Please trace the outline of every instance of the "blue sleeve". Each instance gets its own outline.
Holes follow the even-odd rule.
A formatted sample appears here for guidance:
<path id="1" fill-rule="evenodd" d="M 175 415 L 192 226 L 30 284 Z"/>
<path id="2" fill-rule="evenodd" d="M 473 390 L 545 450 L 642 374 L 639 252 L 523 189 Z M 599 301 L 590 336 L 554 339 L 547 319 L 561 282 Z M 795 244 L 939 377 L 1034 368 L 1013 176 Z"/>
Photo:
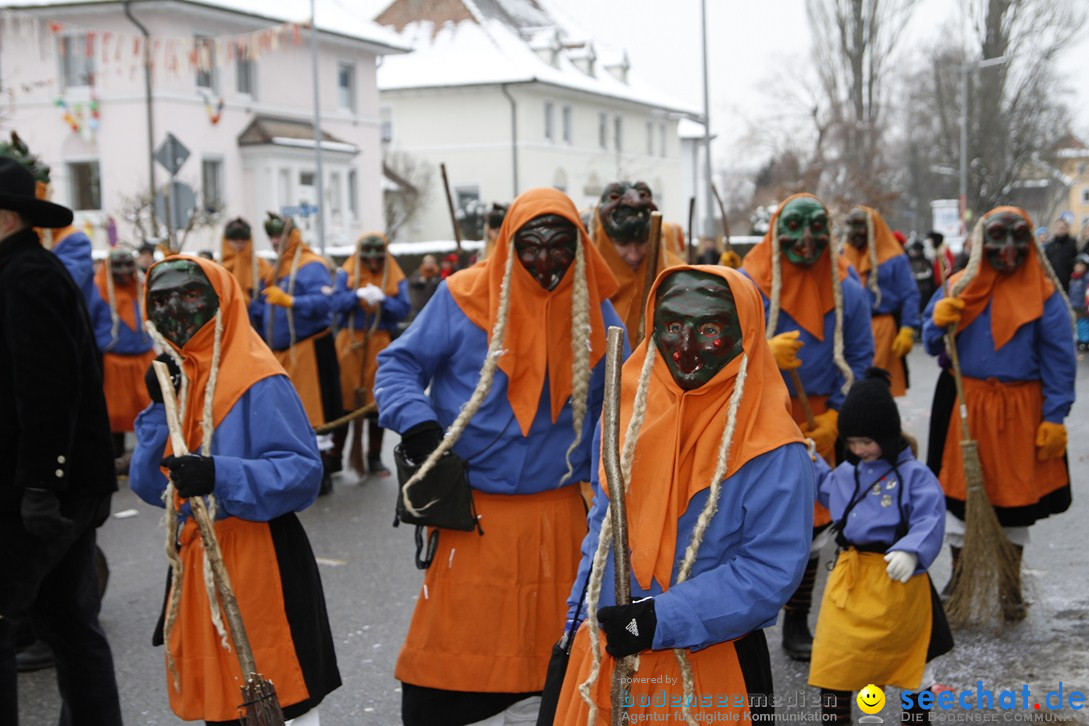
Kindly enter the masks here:
<path id="1" fill-rule="evenodd" d="M 658 620 L 653 648 L 698 647 L 737 638 L 774 620 L 779 610 L 796 588 L 808 559 L 811 540 L 814 492 L 814 470 L 805 445 L 792 444 L 770 452 L 749 462 L 729 479 L 728 485 L 744 487 L 739 491 L 742 520 L 739 544 L 732 557 L 655 597 L 655 609 Z M 695 497 L 689 508 L 698 504 Z"/>
<path id="2" fill-rule="evenodd" d="M 1045 303 L 1042 317 L 1037 326 L 1037 344 L 1039 348 L 1039 360 L 1043 399 L 1043 420 L 1054 423 L 1061 423 L 1068 416 L 1075 397 L 1075 380 L 1077 365 L 1070 315 L 1060 292 L 1056 290 Z"/>
<path id="3" fill-rule="evenodd" d="M 80 290 L 86 297 L 93 286 L 94 266 L 90 239 L 81 231 L 76 231 L 66 237 L 58 244 L 54 246 L 54 252 L 64 265 Z"/>
<path id="4" fill-rule="evenodd" d="M 579 567 L 567 603 L 568 607 L 567 616 L 568 621 L 577 618 L 580 622 L 586 614 L 584 601 L 581 611 L 576 614 L 576 609 L 586 587 L 593 559 L 595 553 L 608 500 L 602 493 L 598 473 L 600 462 L 601 423 L 600 419 L 594 429 L 591 445 L 591 476 L 592 502 L 588 515 L 588 531 L 582 543 Z"/>
<path id="5" fill-rule="evenodd" d="M 333 312 L 338 315 L 352 311 L 360 303 L 354 290 L 349 290 L 347 282 L 347 273 L 342 269 L 338 269 L 335 274 L 334 292 L 331 298 L 331 304 Z"/>
<path id="6" fill-rule="evenodd" d="M 902 303 L 900 309 L 900 327 L 911 327 L 917 331 L 920 329 L 921 321 L 919 313 L 920 297 L 919 289 L 911 272 L 910 263 L 906 255 L 900 255 L 893 259 L 893 284 Z"/>
<path id="7" fill-rule="evenodd" d="M 151 506 L 164 507 L 162 498 L 167 482 L 160 468 L 160 461 L 163 457 L 169 434 L 166 422 L 165 409 L 163 403 L 153 403 L 138 415 L 135 421 L 136 444 L 131 458 L 129 474 L 129 484 L 134 493 Z"/>
<path id="8" fill-rule="evenodd" d="M 331 315 L 331 296 L 322 291 L 322 287 L 329 287 L 331 282 L 328 269 L 322 264 L 315 261 L 300 268 L 296 275 L 293 308 L 298 315 L 309 317 L 318 317 Z"/>
<path id="9" fill-rule="evenodd" d="M 831 495 L 831 491 L 834 484 L 834 473 L 832 469 L 824 459 L 819 455 L 812 458 L 814 470 L 816 493 L 816 501 L 826 508 L 829 508 L 829 503 Z"/>
<path id="10" fill-rule="evenodd" d="M 411 309 L 407 289 L 407 280 L 402 279 L 398 284 L 398 293 L 394 296 L 387 296 L 382 303 L 381 322 L 388 325 L 395 325 L 405 319 L 408 315 Z"/>
<path id="11" fill-rule="evenodd" d="M 108 303 L 102 299 L 96 286 L 94 286 L 89 304 L 89 315 L 91 319 L 95 337 L 99 350 L 108 353 L 115 343 L 112 338 L 112 322 L 109 312 Z"/>
<path id="12" fill-rule="evenodd" d="M 374 395 L 379 409 L 379 424 L 384 427 L 401 433 L 420 423 L 439 420 L 425 391 L 436 371 L 450 356 L 456 343 L 449 334 L 451 315 L 462 315 L 444 281 L 437 289 L 435 294 L 404 334 L 379 353 Z"/>
<path id="13" fill-rule="evenodd" d="M 875 347 L 872 330 L 869 299 L 857 285 L 852 286 L 844 281 L 843 289 L 844 301 L 844 335 L 843 352 L 847 363 L 857 381 L 862 379 L 867 368 L 872 364 Z M 838 410 L 845 399 L 842 376 L 837 376 L 837 383 L 828 399 L 828 407 Z"/>
<path id="14" fill-rule="evenodd" d="M 943 288 L 938 288 L 932 296 L 923 314 L 922 329 L 922 337 L 925 348 L 928 354 L 935 356 L 945 352 L 945 337 L 946 329 L 936 325 L 933 320 L 933 314 L 936 303 L 945 297 Z"/>
<path id="15" fill-rule="evenodd" d="M 904 506 L 909 528 L 904 536 L 888 548 L 889 552 L 899 550 L 914 553 L 918 558 L 916 573 L 926 571 L 937 557 L 943 540 L 946 508 L 943 490 L 934 474 L 925 466 L 915 462 L 907 483 L 909 489 L 903 493 L 907 501 Z"/>

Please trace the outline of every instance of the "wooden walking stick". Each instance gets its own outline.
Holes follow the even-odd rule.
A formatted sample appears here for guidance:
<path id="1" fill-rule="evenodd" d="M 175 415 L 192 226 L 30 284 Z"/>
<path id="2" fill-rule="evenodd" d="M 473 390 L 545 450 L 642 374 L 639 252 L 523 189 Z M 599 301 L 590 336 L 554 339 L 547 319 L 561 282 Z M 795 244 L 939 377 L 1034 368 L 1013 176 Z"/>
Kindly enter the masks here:
<path id="1" fill-rule="evenodd" d="M 207 510 L 203 498 L 198 496 L 188 499 L 194 519 L 198 527 L 204 549 L 227 622 L 232 643 L 244 681 L 241 689 L 242 703 L 239 710 L 244 712 L 240 720 L 243 726 L 284 726 L 285 720 L 273 684 L 258 673 L 253 653 L 216 536 L 212 519 Z M 160 360 L 152 363 L 162 392 L 174 456 L 184 456 L 189 453 L 183 434 L 168 366 Z M 216 607 L 217 603 L 209 602 L 210 607 Z"/>
<path id="2" fill-rule="evenodd" d="M 687 229 L 688 241 L 688 250 L 687 258 L 688 264 L 695 264 L 696 260 L 696 253 L 697 241 L 693 236 L 693 228 L 696 200 L 693 195 L 689 200 Z"/>
<path id="3" fill-rule="evenodd" d="M 648 238 L 648 248 L 646 256 L 646 264 L 643 290 L 641 302 L 639 323 L 636 340 L 643 340 L 645 329 L 645 311 L 651 288 L 657 275 L 657 270 L 660 253 L 661 239 L 662 213 L 655 211 L 651 213 L 650 228 Z"/>
<path id="4" fill-rule="evenodd" d="M 440 167 L 448 209 L 453 229 L 457 252 L 459 259 L 459 265 L 462 261 L 461 258 L 463 253 L 460 229 L 458 223 L 454 204 L 446 171 L 445 163 L 440 163 Z"/>
<path id="5" fill-rule="evenodd" d="M 711 186 L 713 194 L 719 208 L 722 219 L 723 231 L 723 252 L 733 252 L 730 238 L 731 236 L 729 227 L 728 216 L 723 201 L 715 184 L 712 181 Z"/>
<path id="6" fill-rule="evenodd" d="M 1019 576 L 1019 564 L 1014 547 L 1004 532 L 986 492 L 977 442 L 971 438 L 962 374 L 956 342 L 956 324 L 951 324 L 945 334 L 945 347 L 950 357 L 957 393 L 961 432 L 961 455 L 966 488 L 964 541 L 957 569 L 953 574 L 951 596 L 945 608 L 949 620 L 955 625 L 980 624 L 994 621 L 1000 613 L 1002 587 Z M 939 267 L 944 295 L 950 297 L 943 247 L 939 254 Z"/>
<path id="7" fill-rule="evenodd" d="M 630 576 L 631 570 L 628 537 L 625 494 L 626 487 L 622 477 L 619 439 L 620 431 L 621 370 L 623 363 L 624 329 L 617 326 L 610 326 L 607 332 L 605 384 L 602 426 L 603 431 L 602 456 L 609 494 L 609 513 L 613 537 L 612 541 L 614 574 L 615 605 L 626 605 L 632 602 Z M 631 677 L 635 671 L 635 657 L 629 656 L 617 660 L 612 677 L 611 703 L 612 725 L 617 726 L 625 722 L 625 702 Z M 587 617 L 596 617 L 593 612 Z"/>
<path id="8" fill-rule="evenodd" d="M 797 369 L 790 369 L 789 374 L 792 382 L 806 421 L 808 427 L 811 429 L 816 429 L 816 421 L 800 376 Z"/>

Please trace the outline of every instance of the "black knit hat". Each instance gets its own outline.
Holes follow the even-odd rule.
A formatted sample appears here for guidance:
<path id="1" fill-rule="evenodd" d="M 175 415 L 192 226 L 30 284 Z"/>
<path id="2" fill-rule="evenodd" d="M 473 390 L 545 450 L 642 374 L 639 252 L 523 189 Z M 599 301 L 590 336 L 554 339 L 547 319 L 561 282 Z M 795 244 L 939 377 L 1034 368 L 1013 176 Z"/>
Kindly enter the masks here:
<path id="1" fill-rule="evenodd" d="M 838 421 L 839 434 L 842 438 L 853 437 L 864 437 L 872 439 L 881 447 L 883 459 L 895 464 L 901 445 L 901 421 L 898 409 L 891 393 L 891 376 L 887 370 L 872 366 L 866 372 L 863 378 L 855 383 L 848 392 L 840 410 Z"/>

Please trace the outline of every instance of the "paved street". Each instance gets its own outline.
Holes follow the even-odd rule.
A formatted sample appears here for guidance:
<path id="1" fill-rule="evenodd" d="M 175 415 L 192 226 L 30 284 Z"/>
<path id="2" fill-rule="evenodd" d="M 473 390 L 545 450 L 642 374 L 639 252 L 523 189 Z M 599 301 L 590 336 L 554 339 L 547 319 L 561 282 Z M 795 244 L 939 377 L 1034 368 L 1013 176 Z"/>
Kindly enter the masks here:
<path id="1" fill-rule="evenodd" d="M 412 528 L 392 529 L 395 479 L 357 481 L 352 474 L 339 475 L 334 493 L 302 514 L 321 568 L 344 686 L 330 696 L 320 709 L 323 725 L 399 724 L 400 685 L 392 678 L 393 666 L 411 614 L 421 577 L 413 565 Z M 1086 557 L 1089 547 L 1089 494 L 1084 487 L 1089 465 L 1089 431 L 1084 400 L 1089 396 L 1089 360 L 1079 361 L 1078 402 L 1068 423 L 1075 502 L 1070 512 L 1034 527 L 1025 559 L 1031 603 L 1027 621 L 1000 634 L 955 632 L 958 647 L 935 668 L 938 680 L 957 688 L 974 688 L 978 679 L 993 692 L 1026 684 L 1040 697 L 1063 681 L 1064 688 L 1089 692 L 1089 590 Z M 148 507 L 125 489 L 114 498 L 113 516 L 100 531 L 100 540 L 113 573 L 101 617 L 113 647 L 126 724 L 148 726 L 180 723 L 169 710 L 162 650 L 151 647 L 151 636 L 161 605 L 166 564 L 160 511 Z M 935 374 L 934 363 L 917 348 L 911 357 L 913 389 L 901 405 L 906 427 L 925 447 L 927 418 Z M 51 726 L 59 710 L 53 670 L 20 676 L 22 726 Z M 777 693 L 789 701 L 815 697 L 815 690 L 805 688 L 807 666 L 787 660 L 779 647 L 778 628 L 768 631 Z M 947 579 L 949 560 L 945 550 L 931 571 L 939 589 Z M 898 718 L 898 699 L 888 692 L 884 719 Z M 779 713 L 815 712 L 815 708 L 784 706 Z M 392 441 L 390 436 L 385 461 L 392 466 Z M 464 613 L 466 620 L 487 616 L 481 613 Z M 132 509 L 136 516 L 119 517 Z"/>

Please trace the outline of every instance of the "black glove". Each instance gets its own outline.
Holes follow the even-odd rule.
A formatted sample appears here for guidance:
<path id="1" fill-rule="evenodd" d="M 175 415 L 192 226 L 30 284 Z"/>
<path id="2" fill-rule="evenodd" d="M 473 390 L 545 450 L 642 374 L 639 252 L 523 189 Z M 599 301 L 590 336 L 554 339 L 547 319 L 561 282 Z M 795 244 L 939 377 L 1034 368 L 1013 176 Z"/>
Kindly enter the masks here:
<path id="1" fill-rule="evenodd" d="M 43 489 L 25 488 L 22 494 L 20 509 L 21 516 L 24 526 L 29 533 L 41 539 L 46 540 L 62 536 L 68 532 L 74 523 L 60 514 L 60 504 L 55 492 Z"/>
<path id="2" fill-rule="evenodd" d="M 149 395 L 152 402 L 158 403 L 162 403 L 164 399 L 159 384 L 157 376 L 155 372 L 154 365 L 150 365 L 145 374 L 145 383 Z M 174 386 L 175 394 L 177 393 L 181 380 L 181 373 L 174 359 L 168 354 L 164 352 L 154 360 L 163 362 L 167 364 L 170 374 L 171 380 Z"/>
<path id="3" fill-rule="evenodd" d="M 402 445 L 405 455 L 416 464 L 422 464 L 433 451 L 441 444 L 444 433 L 442 428 L 435 421 L 427 421 L 411 428 L 402 434 Z"/>
<path id="4" fill-rule="evenodd" d="M 597 612 L 599 622 L 607 640 L 606 651 L 611 655 L 617 658 L 635 654 L 652 647 L 657 622 L 653 598 L 647 598 L 629 605 L 601 607 Z"/>
<path id="5" fill-rule="evenodd" d="M 162 459 L 160 465 L 170 470 L 172 480 L 180 497 L 185 498 L 208 495 L 214 491 L 215 477 L 214 457 L 190 454 L 185 456 L 169 456 Z"/>

